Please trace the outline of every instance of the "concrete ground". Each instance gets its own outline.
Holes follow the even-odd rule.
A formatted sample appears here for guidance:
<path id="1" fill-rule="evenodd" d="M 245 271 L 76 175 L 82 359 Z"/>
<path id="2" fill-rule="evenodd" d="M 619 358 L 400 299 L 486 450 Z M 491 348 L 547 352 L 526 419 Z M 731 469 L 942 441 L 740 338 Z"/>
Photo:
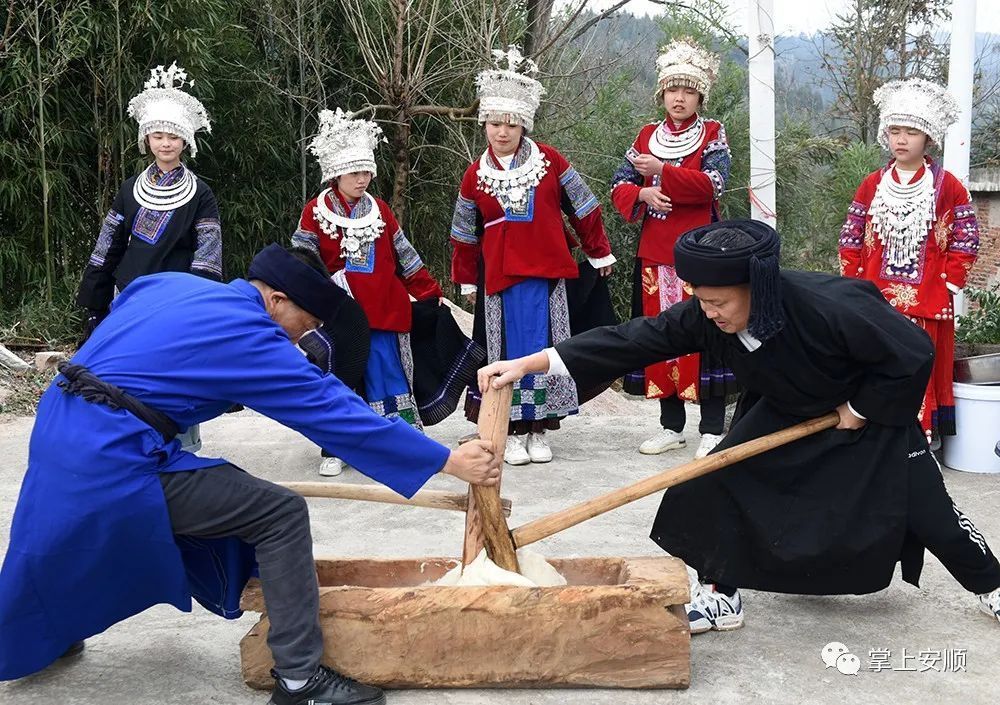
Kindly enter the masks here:
<path id="1" fill-rule="evenodd" d="M 930 555 L 920 590 L 896 580 L 886 591 L 863 597 L 804 597 L 744 591 L 746 626 L 737 632 L 700 634 L 692 639 L 692 683 L 687 691 L 555 690 L 471 690 L 397 691 L 389 694 L 389 705 L 483 704 L 538 705 L 553 703 L 610 704 L 753 703 L 757 705 L 800 703 L 996 703 L 1000 666 L 1000 625 L 978 611 L 976 603 Z M 238 642 L 257 617 L 250 614 L 229 623 L 196 607 L 192 615 L 159 605 L 90 640 L 84 655 L 17 682 L 0 683 L 0 704 L 119 703 L 263 705 L 268 695 L 246 688 L 240 680 Z M 655 458 L 637 453 L 637 445 L 657 427 L 653 404 L 613 400 L 565 423 L 562 431 L 552 436 L 556 460 L 549 465 L 506 468 L 503 494 L 513 500 L 513 526 L 691 459 L 695 446 Z M 459 554 L 463 529 L 462 515 L 452 512 L 335 500 L 310 500 L 317 553 L 347 556 L 417 557 Z M 221 418 L 202 426 L 203 454 L 224 457 L 254 473 L 272 480 L 315 480 L 319 451 L 304 438 L 261 417 L 249 413 Z M 654 495 L 538 543 L 535 548 L 547 556 L 658 555 L 659 549 L 646 537 L 659 500 Z M 10 521 L 26 462 L 28 440 L 33 418 L 0 418 L 0 551 L 5 551 Z M 995 546 L 1000 546 L 1000 476 L 980 476 L 945 470 L 946 481 L 956 502 Z M 833 640 L 844 643 L 860 658 L 861 672 L 853 677 L 823 666 L 820 650 Z M 450 444 L 472 429 L 458 414 L 429 431 L 438 440 Z M 889 650 L 883 670 L 872 670 L 872 649 Z M 461 489 L 457 479 L 440 477 L 428 486 L 440 489 Z M 368 482 L 351 470 L 337 481 Z M 687 437 L 697 439 L 692 417 Z"/>

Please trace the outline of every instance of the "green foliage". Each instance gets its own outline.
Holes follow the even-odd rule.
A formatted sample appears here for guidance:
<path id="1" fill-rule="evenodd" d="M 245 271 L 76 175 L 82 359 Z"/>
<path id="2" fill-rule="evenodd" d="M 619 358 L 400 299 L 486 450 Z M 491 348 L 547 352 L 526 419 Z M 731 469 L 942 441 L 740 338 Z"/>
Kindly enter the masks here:
<path id="1" fill-rule="evenodd" d="M 643 114 L 643 106 L 637 106 L 628 94 L 633 77 L 630 71 L 618 71 L 603 82 L 583 109 L 575 115 L 549 120 L 539 132 L 538 138 L 555 146 L 565 155 L 588 183 L 601 202 L 605 226 L 614 254 L 619 261 L 610 283 L 613 301 L 620 316 L 627 317 L 630 310 L 632 261 L 638 246 L 639 228 L 634 224 L 627 224 L 615 211 L 610 198 L 612 177 L 641 126 L 653 118 L 651 99 L 645 108 L 648 112 Z"/>
<path id="2" fill-rule="evenodd" d="M 78 340 L 82 330 L 82 316 L 73 302 L 79 280 L 60 280 L 54 289 L 54 296 L 51 302 L 42 297 L 27 297 L 18 305 L 0 310 L 0 339 L 5 345 L 33 350 L 46 349 L 59 349 L 71 346 Z"/>
<path id="3" fill-rule="evenodd" d="M 968 345 L 991 345 L 1000 344 L 1000 287 L 994 287 L 989 290 L 971 288 L 965 290 L 965 295 L 968 301 L 974 305 L 967 314 L 961 316 L 956 332 L 956 341 Z"/>
<path id="4" fill-rule="evenodd" d="M 395 11 L 421 12 L 428 2 L 288 0 L 171 0 L 167 2 L 116 0 L 26 0 L 13 3 L 0 57 L 0 337 L 6 341 L 51 345 L 75 341 L 80 326 L 72 298 L 100 225 L 121 182 L 149 162 L 136 148 L 135 124 L 127 115 L 128 100 L 141 88 L 151 66 L 176 60 L 196 79 L 195 94 L 208 106 L 213 134 L 199 137 L 199 156 L 190 164 L 215 192 L 222 214 L 226 276 L 242 276 L 253 253 L 268 242 L 287 242 L 305 202 L 320 189 L 318 166 L 306 150 L 320 108 L 381 106 L 376 113 L 391 142 L 378 152 L 379 174 L 372 192 L 405 205 L 404 228 L 436 278 L 449 281 L 451 247 L 447 236 L 461 174 L 486 142 L 474 117 L 452 118 L 419 110 L 401 121 L 399 111 L 425 104 L 463 108 L 474 100 L 473 76 L 485 59 L 485 45 L 518 41 L 523 34 L 525 3 L 515 0 L 486 4 L 444 0 L 429 32 L 430 16 L 411 17 L 405 28 L 403 67 L 390 69 Z M 610 203 L 610 179 L 642 124 L 663 118 L 653 99 L 656 47 L 687 34 L 723 55 L 720 74 L 703 114 L 724 122 L 734 161 L 721 206 L 723 218 L 748 217 L 749 151 L 746 46 L 725 21 L 725 4 L 719 0 L 697 0 L 668 8 L 668 15 L 655 20 L 628 16 L 607 19 L 542 57 L 543 80 L 548 91 L 535 134 L 564 152 L 601 200 L 607 232 L 620 263 L 610 284 L 621 316 L 629 315 L 632 265 L 639 228 L 623 222 Z M 801 84 L 791 75 L 778 83 L 777 208 L 786 266 L 836 271 L 836 237 L 855 188 L 882 159 L 878 149 L 828 135 L 829 120 L 808 75 Z M 996 158 L 997 120 L 984 112 L 976 156 L 985 162 Z M 345 17 L 353 6 L 364 19 L 365 37 L 358 35 Z M 426 45 L 426 61 L 415 78 L 408 62 Z M 567 7 L 553 21 L 553 33 L 573 12 Z M 890 33 L 898 50 L 914 37 Z M 400 138 L 404 125 L 410 132 L 403 150 Z M 384 46 L 372 62 L 371 48 Z"/>
<path id="5" fill-rule="evenodd" d="M 881 161 L 880 149 L 859 143 L 846 144 L 845 140 L 813 135 L 808 123 L 794 123 L 785 125 L 778 137 L 776 158 L 778 165 L 777 199 L 779 216 L 779 227 L 783 240 L 783 265 L 792 268 L 832 272 L 838 271 L 837 239 L 840 228 L 846 216 L 847 208 L 861 182 Z"/>

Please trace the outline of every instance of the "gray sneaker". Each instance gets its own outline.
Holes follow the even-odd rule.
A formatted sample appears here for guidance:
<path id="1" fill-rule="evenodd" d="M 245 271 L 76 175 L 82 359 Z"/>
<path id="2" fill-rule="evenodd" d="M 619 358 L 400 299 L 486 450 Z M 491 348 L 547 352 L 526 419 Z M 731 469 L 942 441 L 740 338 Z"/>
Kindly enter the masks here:
<path id="1" fill-rule="evenodd" d="M 691 602 L 686 605 L 686 609 L 689 620 L 691 634 L 698 634 L 712 630 L 725 631 L 734 630 L 742 627 L 744 623 L 744 615 L 741 597 L 737 589 L 731 597 L 715 590 L 713 585 L 703 585 L 697 582 L 692 588 Z"/>
<path id="2" fill-rule="evenodd" d="M 981 611 L 991 616 L 1000 622 L 1000 586 L 998 588 L 989 593 L 979 594 L 978 596 Z"/>

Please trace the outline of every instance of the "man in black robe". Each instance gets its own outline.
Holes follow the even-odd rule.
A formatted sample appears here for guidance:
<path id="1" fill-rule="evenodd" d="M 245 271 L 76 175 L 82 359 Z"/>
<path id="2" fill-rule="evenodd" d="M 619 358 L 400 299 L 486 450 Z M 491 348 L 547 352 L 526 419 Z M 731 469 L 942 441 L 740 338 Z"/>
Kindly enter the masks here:
<path id="1" fill-rule="evenodd" d="M 694 352 L 708 352 L 723 360 L 746 391 L 739 402 L 731 429 L 717 452 L 837 409 L 840 425 L 670 489 L 664 496 L 650 538 L 705 576 L 711 587 L 694 583 L 689 613 L 693 632 L 739 628 L 744 618 L 738 587 L 797 594 L 861 594 L 881 590 L 889 584 L 898 561 L 905 581 L 917 585 L 926 547 L 965 588 L 978 595 L 982 610 L 1000 620 L 1000 565 L 971 521 L 954 506 L 916 419 L 932 364 L 933 346 L 927 335 L 891 307 L 873 284 L 819 273 L 778 270 L 779 234 L 761 222 L 741 220 L 716 223 L 685 233 L 674 248 L 678 275 L 693 286 L 694 297 L 655 317 L 638 318 L 618 326 L 595 329 L 531 356 L 492 364 L 479 371 L 481 388 L 495 375 L 498 387 L 528 373 L 570 374 L 585 389 L 655 362 Z"/>

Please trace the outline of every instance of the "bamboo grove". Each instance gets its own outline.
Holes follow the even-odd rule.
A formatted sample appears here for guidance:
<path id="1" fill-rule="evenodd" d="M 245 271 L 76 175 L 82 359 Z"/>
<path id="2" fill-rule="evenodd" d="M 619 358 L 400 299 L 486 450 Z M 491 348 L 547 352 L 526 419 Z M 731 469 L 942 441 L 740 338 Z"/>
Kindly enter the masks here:
<path id="1" fill-rule="evenodd" d="M 647 57 L 623 37 L 639 31 L 651 51 L 674 35 L 694 34 L 727 57 L 707 114 L 725 121 L 734 156 L 734 169 L 723 205 L 727 216 L 747 215 L 749 166 L 745 49 L 709 12 L 718 2 L 697 3 L 698 13 L 669 3 L 665 19 L 654 21 L 584 12 L 578 2 L 555 14 L 550 0 L 79 0 L 9 0 L 0 27 L 0 327 L 8 341 L 68 342 L 75 331 L 74 293 L 100 224 L 121 181 L 144 166 L 125 107 L 155 65 L 178 61 L 196 80 L 195 94 L 207 105 L 214 129 L 202 139 L 193 168 L 215 191 L 222 213 L 226 276 L 241 276 L 253 252 L 269 242 L 287 242 L 304 202 L 320 189 L 319 172 L 306 149 L 320 108 L 366 110 L 383 124 L 388 142 L 381 151 L 375 191 L 390 202 L 435 275 L 447 282 L 451 212 L 461 173 L 484 144 L 475 116 L 473 77 L 494 47 L 520 42 L 539 60 L 547 93 L 536 133 L 565 152 L 604 201 L 606 222 L 616 254 L 626 264 L 634 252 L 636 233 L 615 216 L 608 201 L 609 180 L 639 125 L 656 117 Z M 877 148 L 816 129 L 809 119 L 780 118 L 778 196 L 786 247 L 793 263 L 817 269 L 834 267 L 835 231 L 854 184 L 879 159 Z M 617 305 L 626 312 L 629 287 L 624 269 L 612 284 Z"/>

